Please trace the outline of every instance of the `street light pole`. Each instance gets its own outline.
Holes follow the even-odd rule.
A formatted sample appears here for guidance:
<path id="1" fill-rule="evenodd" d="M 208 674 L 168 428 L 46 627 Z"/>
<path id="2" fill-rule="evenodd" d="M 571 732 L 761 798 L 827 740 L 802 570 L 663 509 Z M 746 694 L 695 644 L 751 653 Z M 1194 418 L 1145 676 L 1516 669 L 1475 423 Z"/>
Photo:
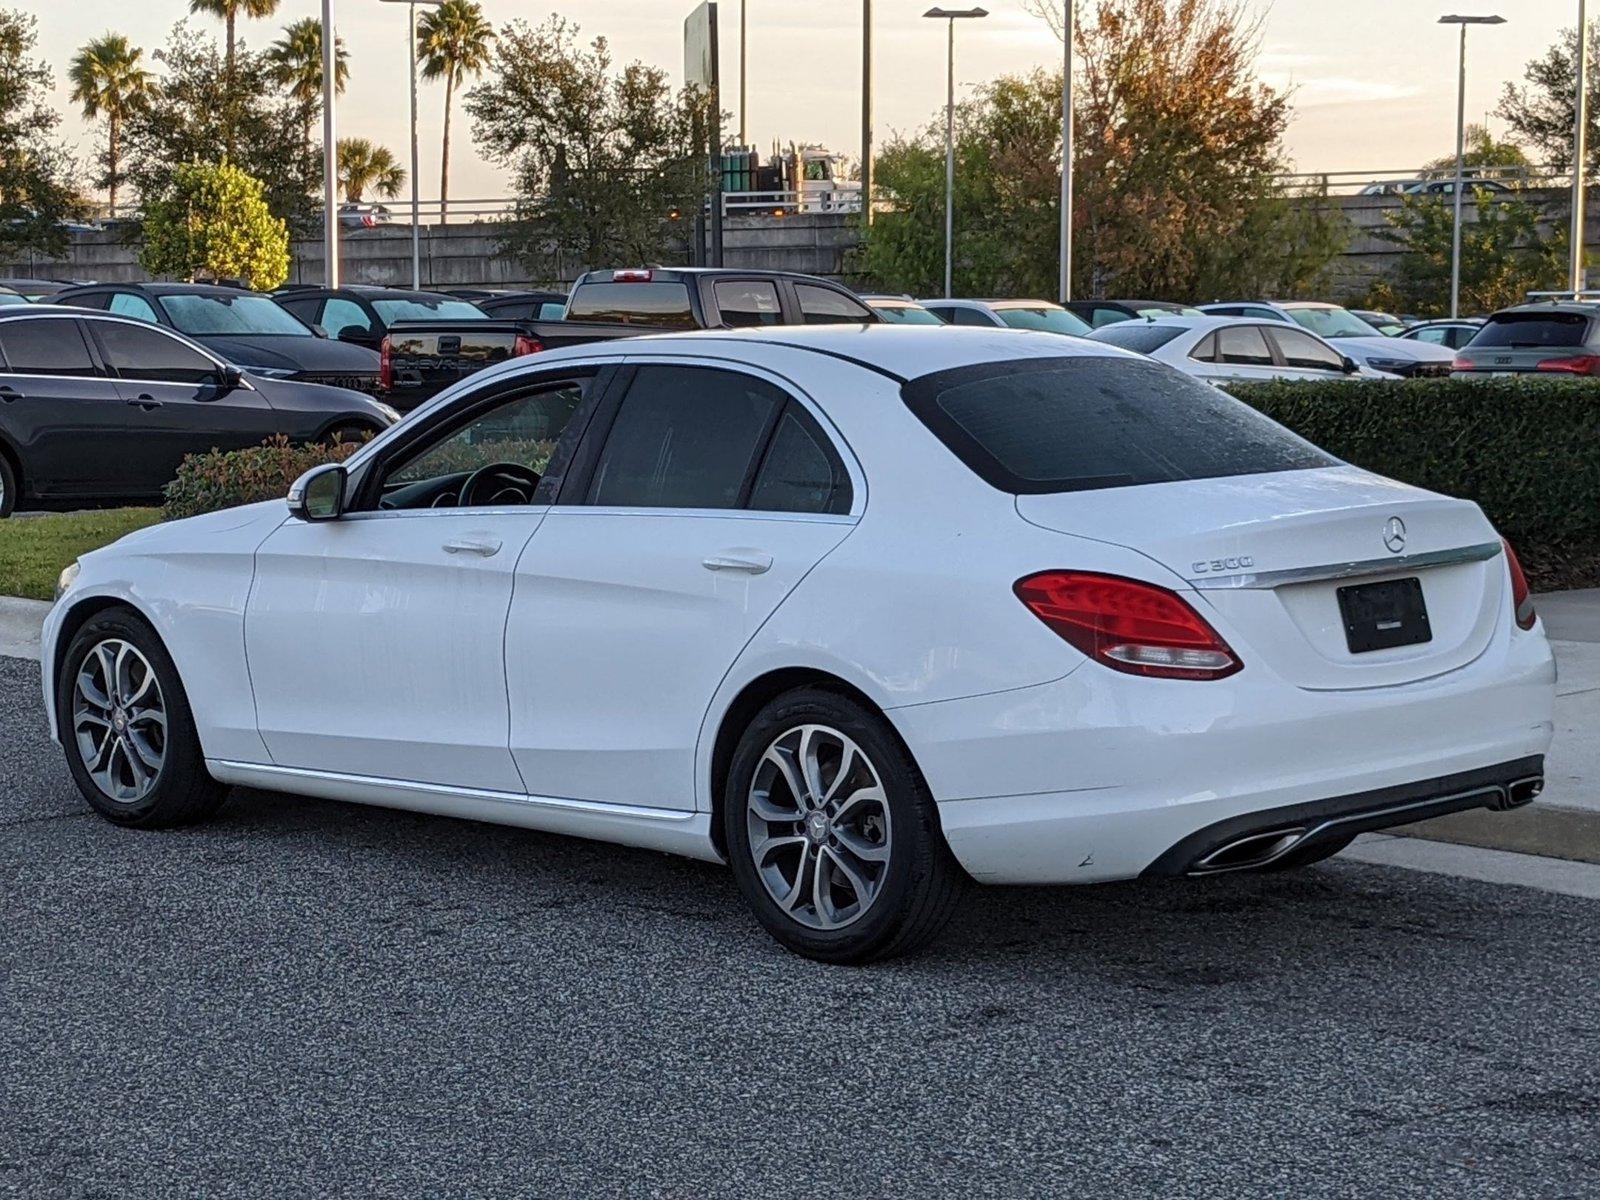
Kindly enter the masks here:
<path id="1" fill-rule="evenodd" d="M 1462 223 L 1464 179 L 1466 61 L 1466 34 L 1468 25 L 1496 25 L 1505 23 L 1505 19 L 1498 16 L 1474 17 L 1470 16 L 1448 15 L 1439 19 L 1440 24 L 1455 24 L 1459 26 L 1458 100 L 1455 178 L 1453 188 L 1453 217 L 1451 271 L 1450 315 L 1452 319 L 1459 317 L 1459 304 L 1461 269 Z"/>
<path id="2" fill-rule="evenodd" d="M 417 23 L 416 10 L 418 4 L 440 5 L 444 0 L 383 0 L 388 3 L 406 3 L 408 8 L 408 68 L 410 103 L 410 172 L 411 196 L 412 285 L 414 290 L 421 290 L 420 216 L 418 114 L 417 47 L 416 40 Z"/>
<path id="3" fill-rule="evenodd" d="M 1585 186 L 1586 160 L 1586 96 L 1587 28 L 1585 0 L 1579 0 L 1575 70 L 1575 106 L 1572 199 L 1572 218 L 1570 238 L 1570 287 L 1575 296 L 1583 290 L 1584 282 Z"/>
<path id="4" fill-rule="evenodd" d="M 740 19 L 740 41 L 739 64 L 740 83 L 739 100 L 739 142 L 741 149 L 749 146 L 747 131 L 747 38 L 748 0 L 741 0 Z"/>
<path id="5" fill-rule="evenodd" d="M 986 9 L 950 10 L 936 7 L 923 14 L 925 18 L 948 20 L 947 57 L 947 93 L 944 291 L 945 299 L 953 295 L 953 217 L 954 195 L 954 114 L 955 92 L 954 49 L 954 24 L 957 19 L 976 19 L 988 16 Z"/>
<path id="6" fill-rule="evenodd" d="M 863 57 L 861 181 L 861 203 L 864 222 L 870 226 L 873 216 L 872 202 L 873 188 L 873 101 L 872 0 L 863 0 Z"/>
<path id="7" fill-rule="evenodd" d="M 1063 23 L 1064 65 L 1062 115 L 1062 156 L 1059 251 L 1059 300 L 1064 306 L 1071 298 L 1073 183 L 1074 128 L 1073 105 L 1073 49 L 1075 0 L 1065 0 Z"/>
<path id="8" fill-rule="evenodd" d="M 338 213 L 337 208 L 337 148 L 334 104 L 336 88 L 336 36 L 332 15 L 332 0 L 322 0 L 321 9 L 322 28 L 324 173 L 325 283 L 330 288 L 338 288 L 340 279 Z"/>

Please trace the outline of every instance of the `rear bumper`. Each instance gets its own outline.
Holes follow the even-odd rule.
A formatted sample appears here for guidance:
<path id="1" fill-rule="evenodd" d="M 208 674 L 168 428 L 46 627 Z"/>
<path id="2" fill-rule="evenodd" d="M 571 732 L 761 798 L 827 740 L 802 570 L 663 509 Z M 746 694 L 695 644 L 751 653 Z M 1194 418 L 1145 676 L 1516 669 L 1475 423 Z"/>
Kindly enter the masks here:
<path id="1" fill-rule="evenodd" d="M 1318 831 L 1319 838 L 1423 819 L 1435 810 L 1378 811 L 1413 801 L 1447 801 L 1456 807 L 1495 806 L 1511 783 L 1536 776 L 1553 734 L 1555 668 L 1548 642 L 1538 633 L 1501 633 L 1477 661 L 1433 679 L 1398 686 L 1334 692 L 1296 688 L 1263 671 L 1212 683 L 1129 679 L 1088 664 L 1054 683 L 980 697 L 888 710 L 933 790 L 947 842 L 961 865 L 980 882 L 1028 884 L 1090 883 L 1186 869 L 1228 835 L 1353 815 L 1375 817 L 1374 823 Z"/>

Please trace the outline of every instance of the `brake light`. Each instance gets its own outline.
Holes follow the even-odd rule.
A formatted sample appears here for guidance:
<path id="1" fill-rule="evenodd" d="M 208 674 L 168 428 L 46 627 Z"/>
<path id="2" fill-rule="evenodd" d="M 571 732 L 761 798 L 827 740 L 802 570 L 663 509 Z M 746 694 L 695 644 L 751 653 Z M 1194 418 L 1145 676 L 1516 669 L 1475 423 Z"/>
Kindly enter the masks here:
<path id="1" fill-rule="evenodd" d="M 1592 355 L 1581 355 L 1571 357 L 1542 360 L 1537 365 L 1538 372 L 1551 372 L 1584 375 L 1595 374 L 1600 365 L 1600 356 Z"/>
<path id="2" fill-rule="evenodd" d="M 651 282 L 653 278 L 653 271 L 649 269 L 622 269 L 613 271 L 613 282 L 622 283 L 628 283 Z"/>
<path id="3" fill-rule="evenodd" d="M 528 335 L 518 334 L 515 339 L 511 353 L 511 357 L 520 357 L 526 355 L 536 354 L 542 352 L 544 348 L 542 342 L 538 339 Z"/>
<path id="4" fill-rule="evenodd" d="M 1454 359 L 1451 366 L 1452 371 L 1470 371 L 1476 369 L 1476 362 L 1465 355 L 1458 354 Z"/>
<path id="5" fill-rule="evenodd" d="M 1531 630 L 1537 620 L 1537 616 L 1526 577 L 1514 550 L 1506 539 L 1502 538 L 1512 583 L 1512 595 L 1515 621 L 1520 629 Z"/>
<path id="6" fill-rule="evenodd" d="M 379 385 L 382 390 L 389 391 L 393 389 L 394 383 L 393 354 L 393 346 L 390 338 L 386 335 L 381 342 L 380 351 Z"/>
<path id="7" fill-rule="evenodd" d="M 1013 586 L 1017 597 L 1051 630 L 1086 655 L 1112 669 L 1131 674 L 1161 678 L 1213 680 L 1227 677 L 1242 669 L 1242 662 L 1223 639 L 1186 600 L 1166 588 L 1122 577 L 1075 571 L 1047 571 L 1023 578 Z"/>

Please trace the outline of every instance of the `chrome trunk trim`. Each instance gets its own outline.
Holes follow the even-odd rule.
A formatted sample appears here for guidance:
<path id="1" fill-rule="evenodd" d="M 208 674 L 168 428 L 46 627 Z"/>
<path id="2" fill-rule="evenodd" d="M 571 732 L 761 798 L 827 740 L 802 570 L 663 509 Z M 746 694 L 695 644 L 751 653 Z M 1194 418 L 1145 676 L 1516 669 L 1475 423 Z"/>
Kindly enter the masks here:
<path id="1" fill-rule="evenodd" d="M 1257 571 L 1192 578 L 1187 581 L 1195 590 L 1270 589 L 1291 584 L 1336 580 L 1374 575 L 1388 575 L 1421 569 L 1489 560 L 1502 553 L 1502 543 L 1494 541 L 1449 550 L 1275 571 Z"/>

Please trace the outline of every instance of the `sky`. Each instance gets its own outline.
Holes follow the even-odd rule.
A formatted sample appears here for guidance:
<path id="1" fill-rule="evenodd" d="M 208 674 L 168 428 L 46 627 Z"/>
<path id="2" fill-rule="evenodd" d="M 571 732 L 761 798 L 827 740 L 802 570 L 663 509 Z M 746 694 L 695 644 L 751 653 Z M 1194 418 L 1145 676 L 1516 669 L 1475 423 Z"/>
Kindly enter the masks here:
<path id="1" fill-rule="evenodd" d="M 1467 119 L 1486 119 L 1507 80 L 1520 80 L 1527 61 L 1540 54 L 1576 19 L 1576 0 L 1244 0 L 1262 18 L 1259 75 L 1270 84 L 1291 89 L 1295 112 L 1285 142 L 1298 171 L 1370 171 L 1374 178 L 1390 176 L 1454 149 L 1457 45 L 1456 29 L 1435 24 L 1444 12 L 1504 15 L 1508 24 L 1469 30 Z M 859 151 L 861 3 L 857 0 L 749 0 L 749 127 L 752 143 L 766 151 L 774 140 L 821 143 L 854 157 Z M 334 0 L 335 23 L 352 53 L 350 86 L 337 108 L 340 136 L 364 135 L 389 146 L 403 158 L 407 145 L 406 6 L 372 0 Z M 920 18 L 932 0 L 875 0 L 876 136 L 880 144 L 896 131 L 913 132 L 934 117 L 944 105 L 944 23 Z M 37 16 L 41 52 L 55 72 L 57 105 L 69 114 L 63 132 L 87 159 L 94 136 L 67 102 L 66 65 L 79 44 L 106 31 L 120 32 L 151 51 L 188 12 L 188 0 L 0 0 Z M 554 11 L 579 23 L 583 37 L 606 36 L 618 64 L 637 59 L 666 67 L 679 80 L 683 71 L 682 23 L 698 0 L 481 0 L 496 28 L 516 18 L 537 23 Z M 995 75 L 1057 64 L 1061 45 L 1019 0 L 983 0 L 992 15 L 957 27 L 957 83 L 962 91 Z M 450 192 L 458 200 L 500 198 L 508 191 L 503 172 L 477 158 L 458 110 Z M 423 84 L 419 122 L 423 198 L 437 196 L 443 89 Z M 739 0 L 721 0 L 724 109 L 736 113 Z M 287 22 L 320 13 L 320 0 L 283 0 L 276 18 L 243 24 L 243 40 L 257 48 L 270 43 Z M 1081 14 L 1094 0 L 1078 0 Z"/>

